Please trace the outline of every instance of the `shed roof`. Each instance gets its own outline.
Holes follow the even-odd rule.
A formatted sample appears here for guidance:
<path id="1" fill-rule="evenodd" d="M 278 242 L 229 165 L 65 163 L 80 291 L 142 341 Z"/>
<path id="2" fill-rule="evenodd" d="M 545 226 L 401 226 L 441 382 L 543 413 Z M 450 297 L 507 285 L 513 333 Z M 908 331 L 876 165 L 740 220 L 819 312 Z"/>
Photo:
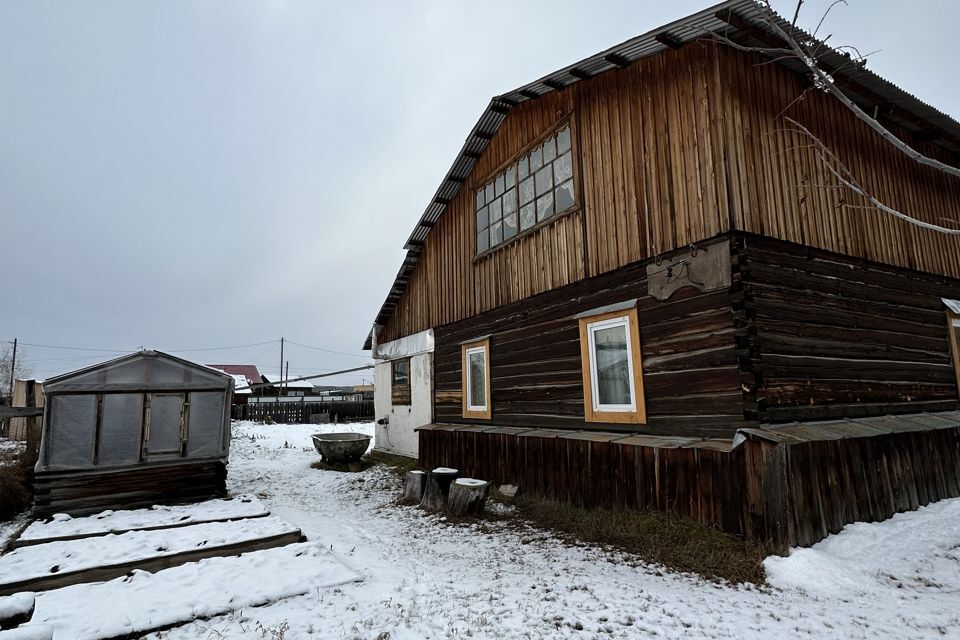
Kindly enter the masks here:
<path id="1" fill-rule="evenodd" d="M 375 320 L 375 324 L 382 325 L 389 319 L 408 284 L 430 231 L 464 183 L 486 147 L 511 110 L 518 105 L 611 70 L 627 66 L 639 60 L 713 34 L 742 38 L 761 46 L 773 36 L 773 31 L 764 21 L 766 9 L 754 0 L 728 0 L 631 39 L 492 99 L 470 132 L 463 146 L 405 244 L 406 254 L 392 286 Z M 960 154 L 960 123 L 863 66 L 850 65 L 850 57 L 824 44 L 818 63 L 832 75 L 838 87 L 859 104 L 882 109 L 886 117 L 914 133 L 920 133 L 952 154 Z M 778 57 L 775 62 L 797 72 L 806 73 L 805 65 L 794 59 Z M 781 28 L 791 30 L 791 24 L 774 13 Z M 809 34 L 799 31 L 799 39 L 815 41 Z M 369 333 L 363 347 L 370 350 L 372 341 Z"/>
<path id="2" fill-rule="evenodd" d="M 162 352 L 153 350 L 143 350 L 47 379 L 42 387 L 45 394 L 72 392 L 132 391 L 195 390 L 205 389 L 228 390 L 234 379 L 224 372 Z"/>

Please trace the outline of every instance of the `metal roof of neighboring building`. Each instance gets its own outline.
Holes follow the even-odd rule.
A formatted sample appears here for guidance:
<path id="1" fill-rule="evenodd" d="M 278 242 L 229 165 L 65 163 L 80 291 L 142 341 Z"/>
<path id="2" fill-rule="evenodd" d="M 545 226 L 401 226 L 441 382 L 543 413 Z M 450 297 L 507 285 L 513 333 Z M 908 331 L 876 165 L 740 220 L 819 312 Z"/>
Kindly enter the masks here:
<path id="1" fill-rule="evenodd" d="M 241 375 L 245 378 L 247 385 L 257 384 L 262 382 L 262 377 L 256 366 L 252 364 L 209 364 L 205 366 L 219 370 L 232 376 Z"/>
<path id="2" fill-rule="evenodd" d="M 375 320 L 375 324 L 383 325 L 391 315 L 408 283 L 429 232 L 463 185 L 488 144 L 513 107 L 614 69 L 623 68 L 641 59 L 713 34 L 749 39 L 755 46 L 768 46 L 769 39 L 775 37 L 772 28 L 765 23 L 766 9 L 754 0 L 728 0 L 638 36 L 492 99 L 472 129 L 456 158 L 405 244 L 407 252 L 393 284 Z M 882 110 L 886 118 L 915 133 L 922 133 L 930 140 L 955 155 L 960 153 L 960 123 L 861 65 L 851 64 L 851 57 L 825 46 L 824 53 L 818 57 L 818 65 L 833 76 L 838 87 L 858 103 Z M 799 73 L 809 73 L 799 60 L 779 57 L 776 62 Z M 774 18 L 785 31 L 792 28 L 789 22 L 774 13 Z M 799 40 L 815 40 L 811 36 L 797 29 Z M 368 334 L 364 349 L 371 349 L 371 338 Z"/>

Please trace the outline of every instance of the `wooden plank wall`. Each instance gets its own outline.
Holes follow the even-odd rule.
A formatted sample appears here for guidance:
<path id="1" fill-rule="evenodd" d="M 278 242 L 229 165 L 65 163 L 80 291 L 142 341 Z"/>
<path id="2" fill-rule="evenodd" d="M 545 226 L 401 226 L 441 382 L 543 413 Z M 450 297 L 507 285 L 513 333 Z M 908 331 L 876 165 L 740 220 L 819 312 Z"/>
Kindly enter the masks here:
<path id="1" fill-rule="evenodd" d="M 882 521 L 899 512 L 909 511 L 938 500 L 960 496 L 960 427 L 923 432 L 908 432 L 864 438 L 823 441 L 792 445 L 777 445 L 788 450 L 788 487 L 791 506 L 789 524 L 791 546 L 810 546 L 854 521 Z"/>
<path id="2" fill-rule="evenodd" d="M 787 445 L 751 438 L 730 452 L 699 448 L 658 448 L 583 439 L 516 434 L 504 429 L 477 431 L 424 430 L 420 432 L 420 463 L 423 468 L 452 467 L 471 477 L 518 485 L 521 491 L 585 507 L 648 509 L 679 515 L 770 546 L 771 552 L 784 553 L 791 547 L 811 545 L 857 521 L 882 521 L 896 514 L 943 499 L 960 496 L 960 427 L 903 433 Z"/>
<path id="3" fill-rule="evenodd" d="M 960 298 L 960 280 L 908 271 L 757 236 L 738 235 L 734 250 L 741 291 L 734 294 L 745 314 L 752 333 L 744 346 L 750 351 L 740 367 L 756 378 L 748 386 L 755 388 L 758 416 L 761 421 L 796 420 L 867 416 L 903 412 L 951 410 L 958 407 L 958 390 L 951 356 L 943 298 Z"/>
<path id="4" fill-rule="evenodd" d="M 465 183 L 429 235 L 419 263 L 393 316 L 380 333 L 382 342 L 465 318 L 717 235 L 729 229 L 728 179 L 723 175 L 729 128 L 715 126 L 729 106 L 723 103 L 719 62 L 709 49 L 697 46 L 661 54 L 522 104 L 512 110 Z M 579 211 L 475 261 L 474 190 L 497 169 L 554 126 L 569 113 L 573 129 Z"/>
<path id="5" fill-rule="evenodd" d="M 420 430 L 420 466 L 426 469 L 447 466 L 458 469 L 461 475 L 488 480 L 495 484 L 515 484 L 524 492 L 588 508 L 622 508 L 667 512 L 755 540 L 777 541 L 777 516 L 760 508 L 746 496 L 762 496 L 771 491 L 763 489 L 764 475 L 758 474 L 747 476 L 745 469 L 763 465 L 761 447 L 741 447 L 730 452 L 699 448 L 655 448 L 600 441 L 493 432 L 438 430 Z"/>
<path id="6" fill-rule="evenodd" d="M 726 137 L 728 161 L 739 184 L 730 186 L 735 228 L 901 267 L 960 278 L 960 238 L 921 229 L 873 209 L 862 209 L 865 200 L 849 191 L 810 186 L 836 184 L 827 173 L 806 138 L 784 131 L 788 125 L 781 116 L 789 116 L 810 130 L 841 158 L 861 184 L 886 204 L 919 219 L 945 226 L 960 227 L 960 180 L 917 164 L 888 144 L 827 93 L 808 89 L 807 79 L 775 64 L 759 64 L 763 59 L 722 46 L 718 49 L 723 85 L 728 87 L 730 109 L 725 124 L 740 133 Z M 898 126 L 884 122 L 896 135 L 927 155 L 955 165 L 957 160 L 932 143 L 921 141 Z"/>
<path id="7" fill-rule="evenodd" d="M 435 330 L 434 375 L 436 420 L 446 422 L 472 422 L 462 417 L 460 342 L 482 335 L 491 335 L 491 362 L 492 420 L 495 424 L 609 430 L 630 430 L 653 434 L 714 435 L 731 436 L 743 423 L 742 397 L 728 290 L 702 293 L 692 287 L 683 288 L 666 301 L 658 301 L 647 295 L 645 263 L 639 263 L 555 290 Z M 578 323 L 574 314 L 637 297 L 648 423 L 644 425 L 609 425 L 584 422 L 584 398 Z"/>
<path id="8" fill-rule="evenodd" d="M 728 47 L 697 41 L 677 51 L 667 51 L 514 107 L 453 202 L 431 231 L 403 298 L 379 336 L 382 342 L 449 323 L 706 239 L 735 228 L 897 266 L 960 278 L 960 240 L 925 231 L 876 212 L 840 206 L 863 203 L 836 190 L 808 187 L 827 182 L 826 173 L 802 140 L 783 132 L 782 115 L 790 115 L 812 130 L 843 158 L 858 179 L 884 201 L 924 220 L 960 224 L 960 181 L 918 166 L 890 148 L 827 94 L 813 90 L 794 103 L 807 86 L 805 78 Z M 573 122 L 579 211 L 476 261 L 472 193 L 478 184 L 569 113 Z M 929 155 L 951 162 L 938 148 L 894 127 L 896 133 Z"/>

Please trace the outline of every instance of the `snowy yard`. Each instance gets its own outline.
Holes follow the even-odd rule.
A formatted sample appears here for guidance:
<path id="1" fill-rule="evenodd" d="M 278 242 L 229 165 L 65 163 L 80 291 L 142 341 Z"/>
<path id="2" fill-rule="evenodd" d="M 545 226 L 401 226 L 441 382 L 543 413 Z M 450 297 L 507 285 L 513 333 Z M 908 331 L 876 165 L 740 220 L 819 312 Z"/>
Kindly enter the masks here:
<path id="1" fill-rule="evenodd" d="M 234 493 L 255 492 L 275 515 L 301 528 L 311 541 L 318 541 L 364 579 L 262 607 L 245 609 L 150 637 L 171 639 L 258 638 L 375 638 L 397 640 L 435 638 L 624 638 L 647 637 L 722 638 L 927 638 L 960 637 L 960 500 L 945 501 L 878 525 L 859 524 L 787 559 L 771 558 L 766 562 L 770 587 L 724 586 L 642 565 L 592 549 L 571 547 L 542 534 L 518 531 L 504 525 L 451 526 L 414 508 L 393 506 L 399 485 L 393 475 L 377 467 L 355 475 L 311 469 L 317 457 L 309 438 L 316 425 L 235 425 L 228 483 Z M 372 434 L 372 424 L 358 428 Z"/>
<path id="2" fill-rule="evenodd" d="M 880 524 L 857 524 L 811 548 L 795 551 L 789 558 L 767 558 L 768 587 L 726 586 L 636 562 L 634 558 L 566 544 L 542 532 L 495 521 L 457 526 L 412 507 L 395 506 L 400 480 L 380 466 L 353 474 L 310 468 L 318 458 L 308 435 L 319 430 L 343 430 L 337 426 L 239 424 L 235 424 L 228 485 L 234 494 L 253 494 L 260 499 L 109 514 L 85 526 L 106 530 L 189 520 L 184 530 L 269 527 L 276 518 L 301 529 L 310 541 L 233 557 L 209 559 L 152 574 L 140 572 L 108 582 L 73 586 L 38 594 L 34 622 L 52 624 L 59 638 L 107 637 L 195 616 L 213 617 L 146 637 L 180 640 L 311 638 L 401 640 L 436 638 L 760 638 L 960 638 L 960 499 L 944 501 Z M 62 519 L 29 529 L 25 538 L 57 537 L 78 530 L 82 523 Z M 203 518 L 264 515 L 265 507 L 272 515 L 238 524 L 203 524 Z M 130 553 L 136 532 L 116 537 L 111 543 L 122 553 Z M 98 546 L 70 551 L 70 562 L 79 563 Z M 10 566 L 36 552 L 28 547 L 12 554 Z M 372 434 L 373 424 L 348 427 Z M 0 526 L 0 543 L 14 528 Z"/>

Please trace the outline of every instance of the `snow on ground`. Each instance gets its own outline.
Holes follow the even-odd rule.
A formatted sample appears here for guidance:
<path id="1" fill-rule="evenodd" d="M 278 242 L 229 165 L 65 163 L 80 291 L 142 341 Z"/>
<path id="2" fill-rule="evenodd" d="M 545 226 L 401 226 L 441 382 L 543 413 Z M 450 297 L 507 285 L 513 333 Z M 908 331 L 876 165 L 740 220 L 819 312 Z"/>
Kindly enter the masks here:
<path id="1" fill-rule="evenodd" d="M 269 513 L 265 506 L 253 496 L 241 495 L 229 500 L 209 500 L 202 503 L 181 505 L 155 505 L 150 508 L 117 511 L 107 510 L 92 516 L 72 517 L 66 514 L 55 514 L 47 521 L 39 520 L 34 522 L 24 530 L 18 539 L 26 541 L 48 540 L 62 537 L 84 535 L 100 535 L 112 532 L 196 524 L 205 522 L 265 516 Z"/>
<path id="2" fill-rule="evenodd" d="M 298 530 L 295 526 L 279 518 L 270 516 L 239 521 L 196 524 L 176 528 L 144 531 L 131 531 L 121 534 L 112 534 L 94 539 L 84 538 L 20 547 L 0 557 L 0 583 L 8 584 L 99 567 L 134 562 L 143 559 L 177 555 L 183 553 L 293 533 Z"/>
<path id="3" fill-rule="evenodd" d="M 55 630 L 54 640 L 90 640 L 102 638 L 133 637 L 139 632 L 177 623 L 185 619 L 214 615 L 254 606 L 303 593 L 316 598 L 332 587 L 357 580 L 358 575 L 342 564 L 319 542 L 307 542 L 247 553 L 240 556 L 216 557 L 178 566 L 155 573 L 134 571 L 125 577 L 98 583 L 80 584 L 37 594 L 36 607 L 32 622 L 52 625 Z"/>
<path id="4" fill-rule="evenodd" d="M 809 550 L 796 551 L 789 559 L 768 559 L 772 587 L 724 586 L 588 548 L 569 546 L 541 532 L 518 530 L 496 522 L 454 527 L 415 508 L 393 506 L 400 487 L 395 477 L 378 466 L 356 474 L 311 469 L 310 464 L 318 459 L 308 435 L 317 431 L 358 430 L 372 435 L 374 426 L 260 425 L 246 422 L 235 424 L 228 483 L 234 493 L 255 492 L 274 514 L 295 524 L 364 577 L 365 581 L 193 623 L 152 637 L 173 640 L 224 638 L 306 638 L 420 640 L 431 638 L 636 638 L 640 637 L 727 638 L 960 638 L 960 533 L 957 528 L 960 500 L 952 500 L 878 524 L 853 526 Z"/>

